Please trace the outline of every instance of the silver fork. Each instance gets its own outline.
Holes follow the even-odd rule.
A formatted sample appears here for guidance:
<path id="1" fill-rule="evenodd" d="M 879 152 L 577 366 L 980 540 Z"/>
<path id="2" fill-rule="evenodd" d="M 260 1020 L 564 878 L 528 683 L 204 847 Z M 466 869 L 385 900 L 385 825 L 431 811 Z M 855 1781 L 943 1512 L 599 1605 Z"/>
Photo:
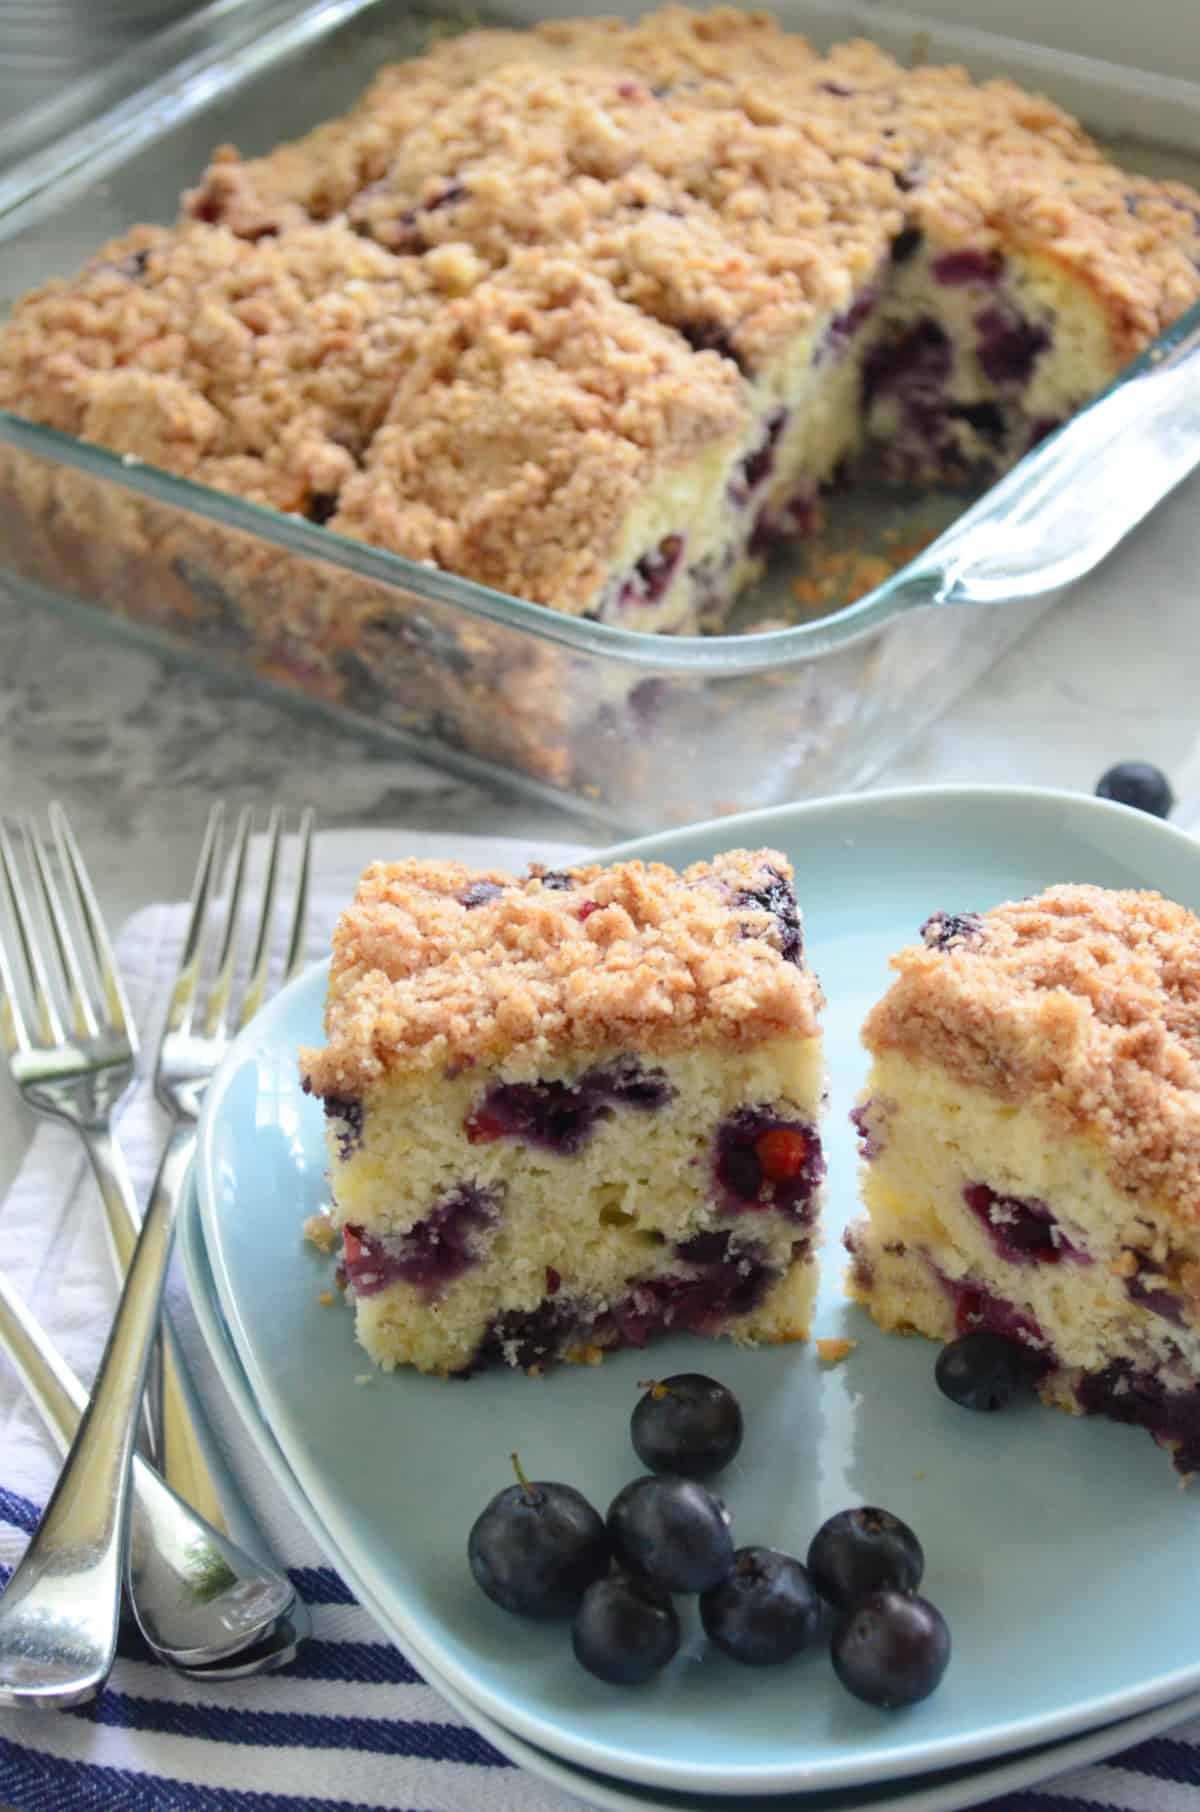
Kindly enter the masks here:
<path id="1" fill-rule="evenodd" d="M 108 1676 L 115 1654 L 123 1569 L 126 1556 L 134 1433 L 158 1319 L 176 1213 L 194 1148 L 196 1120 L 205 1089 L 231 1039 L 238 914 L 244 885 L 251 812 L 242 811 L 233 840 L 231 885 L 215 975 L 202 1025 L 195 1027 L 207 913 L 225 815 L 220 804 L 210 813 L 192 893 L 189 924 L 155 1067 L 155 1092 L 174 1119 L 90 1399 L 42 1520 L 0 1600 L 0 1705 L 66 1707 L 92 1697 Z M 235 1026 L 241 1028 L 261 1005 L 268 988 L 270 927 L 279 866 L 282 814 L 276 807 L 270 818 L 266 866 L 251 963 Z M 282 979 L 289 979 L 301 966 L 312 818 L 306 812 L 301 829 L 301 857 Z M 18 1002 L 10 971 L 0 975 L 7 1003 Z"/>
<path id="2" fill-rule="evenodd" d="M 64 1024 L 11 841 L 0 822 L 0 865 L 38 1024 L 26 1026 L 10 962 L 0 944 L 0 1040 L 7 1048 L 9 1069 L 24 1101 L 35 1113 L 70 1124 L 83 1140 L 99 1189 L 117 1282 L 124 1280 L 137 1238 L 140 1216 L 126 1161 L 113 1129 L 113 1113 L 133 1079 L 138 1049 L 136 1030 L 90 877 L 63 808 L 55 802 L 49 810 L 50 828 L 67 901 L 61 895 L 44 848 L 28 819 L 21 825 L 27 872 L 34 875 L 50 931 L 70 1024 Z M 195 1424 L 182 1374 L 182 1358 L 169 1318 L 164 1316 L 162 1366 L 156 1380 L 155 1415 L 147 1417 L 151 1447 L 169 1484 L 214 1528 L 229 1533 L 225 1507 L 208 1465 L 203 1437 Z M 86 956 L 81 957 L 68 917 L 68 902 L 82 931 Z M 85 971 L 90 963 L 98 988 Z"/>

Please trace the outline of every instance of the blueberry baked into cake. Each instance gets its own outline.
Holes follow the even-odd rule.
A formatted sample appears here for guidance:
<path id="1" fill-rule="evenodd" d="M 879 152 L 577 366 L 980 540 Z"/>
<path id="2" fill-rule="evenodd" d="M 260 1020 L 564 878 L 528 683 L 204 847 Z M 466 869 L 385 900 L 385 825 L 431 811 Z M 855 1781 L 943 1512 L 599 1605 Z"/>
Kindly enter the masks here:
<path id="1" fill-rule="evenodd" d="M 850 1290 L 885 1330 L 915 1331 L 943 1341 L 982 1327 L 1022 1343 L 1043 1399 L 1076 1413 L 1099 1414 L 1149 1429 L 1185 1475 L 1200 1470 L 1200 920 L 1156 894 L 1071 885 L 979 914 L 935 914 L 923 927 L 923 941 L 892 959 L 897 978 L 864 1023 L 873 1068 L 857 1108 L 866 1217 L 848 1229 Z"/>
<path id="2" fill-rule="evenodd" d="M 804 959 L 800 914 L 787 861 L 773 851 L 732 851 L 679 873 L 655 863 L 531 871 L 525 878 L 418 860 L 369 867 L 335 933 L 322 1048 L 301 1053 L 303 1083 L 326 1112 L 333 1224 L 341 1233 L 344 1281 L 361 1343 L 379 1365 L 458 1375 L 495 1362 L 537 1371 L 558 1358 L 587 1361 L 673 1330 L 767 1342 L 806 1339 L 817 1274 L 813 1253 L 824 1167 L 818 1125 L 825 1085 L 819 1022 L 821 992 Z"/>
<path id="3" fill-rule="evenodd" d="M 974 84 L 958 68 L 906 68 L 862 41 L 820 55 L 760 13 L 667 8 L 637 23 L 562 20 L 531 31 L 475 31 L 383 71 L 349 114 L 257 160 L 224 148 L 188 195 L 174 229 L 142 227 L 99 252 L 75 281 L 50 283 L 17 305 L 0 339 L 0 405 L 139 459 L 563 612 L 662 633 L 718 627 L 770 548 L 810 527 L 823 489 L 864 470 L 916 481 L 977 481 L 1001 471 L 1082 404 L 1200 294 L 1200 198 L 1184 185 L 1124 174 L 1061 109 L 1002 80 Z M 304 638 L 311 663 L 343 657 L 341 616 L 333 600 Z"/>

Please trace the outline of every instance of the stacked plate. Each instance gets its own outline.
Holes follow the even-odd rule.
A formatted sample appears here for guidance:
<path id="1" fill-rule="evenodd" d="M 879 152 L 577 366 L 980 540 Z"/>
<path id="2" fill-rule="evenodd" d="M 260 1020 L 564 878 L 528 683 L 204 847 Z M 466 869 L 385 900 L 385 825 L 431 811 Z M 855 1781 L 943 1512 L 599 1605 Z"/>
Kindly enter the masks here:
<path id="1" fill-rule="evenodd" d="M 354 1346 L 349 1316 L 315 1306 L 328 1272 L 296 1233 L 325 1193 L 322 1115 L 299 1089 L 296 1046 L 320 1041 L 324 973 L 309 973 L 247 1027 L 209 1093 L 193 1204 L 182 1231 L 192 1293 L 218 1368 L 267 1464 L 359 1597 L 429 1679 L 506 1754 L 588 1802 L 625 1811 L 765 1803 L 775 1812 L 820 1812 L 837 1807 L 946 1812 L 1110 1753 L 1197 1712 L 1200 1697 L 1194 1498 L 1175 1489 L 1166 1459 L 1141 1432 L 1030 1407 L 997 1418 L 963 1415 L 936 1393 L 928 1345 L 884 1338 L 841 1297 L 838 1233 L 854 1209 L 855 1150 L 846 1119 L 864 1068 L 856 1030 L 887 981 L 887 958 L 933 910 L 975 907 L 1068 880 L 1153 888 L 1200 909 L 1200 849 L 1180 833 L 1123 809 L 1069 795 L 941 788 L 785 808 L 648 839 L 619 851 L 685 864 L 737 843 L 783 848 L 797 867 L 810 953 L 828 997 L 830 1207 L 816 1333 L 858 1341 L 843 1365 L 823 1370 L 809 1349 L 701 1349 L 704 1365 L 736 1390 L 746 1415 L 746 1443 L 720 1482 L 739 1542 L 763 1542 L 802 1554 L 821 1520 L 852 1502 L 881 1502 L 915 1526 L 926 1548 L 925 1590 L 947 1615 L 955 1641 L 949 1673 L 932 1698 L 898 1715 L 874 1711 L 843 1692 L 822 1653 L 750 1673 L 711 1651 L 693 1620 L 678 1658 L 655 1683 L 632 1692 L 606 1687 L 574 1665 L 565 1628 L 512 1622 L 481 1596 L 466 1571 L 466 1534 L 480 1507 L 510 1478 L 508 1453 L 517 1448 L 531 1474 L 569 1480 L 601 1506 L 638 1470 L 627 1429 L 646 1355 L 618 1355 L 596 1370 L 564 1368 L 540 1381 L 488 1373 L 461 1387 L 401 1374 L 358 1388 L 366 1361 Z M 696 1368 L 697 1343 L 681 1339 L 655 1347 L 655 1372 Z"/>

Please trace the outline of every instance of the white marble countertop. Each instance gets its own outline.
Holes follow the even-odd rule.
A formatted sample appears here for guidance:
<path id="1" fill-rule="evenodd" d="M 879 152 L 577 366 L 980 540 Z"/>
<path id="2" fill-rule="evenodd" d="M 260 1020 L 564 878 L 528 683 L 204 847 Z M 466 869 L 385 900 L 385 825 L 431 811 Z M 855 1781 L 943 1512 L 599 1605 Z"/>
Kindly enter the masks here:
<path id="1" fill-rule="evenodd" d="M 379 749 L 237 686 L 19 609 L 0 592 L 0 810 L 41 814 L 52 798 L 63 800 L 83 843 L 109 922 L 115 927 L 141 904 L 186 895 L 206 810 L 213 799 L 316 807 L 324 827 L 373 824 L 596 841 L 597 831 L 533 803 L 507 800 Z M 1075 590 L 878 780 L 879 784 L 997 781 L 1092 790 L 1101 772 L 1117 760 L 1138 757 L 1159 763 L 1172 778 L 1184 823 L 1200 816 L 1200 482 L 1197 477 L 1160 508 L 1099 572 Z M 29 1137 L 30 1123 L 4 1079 L 0 1084 L 0 1191 L 8 1180 Z"/>

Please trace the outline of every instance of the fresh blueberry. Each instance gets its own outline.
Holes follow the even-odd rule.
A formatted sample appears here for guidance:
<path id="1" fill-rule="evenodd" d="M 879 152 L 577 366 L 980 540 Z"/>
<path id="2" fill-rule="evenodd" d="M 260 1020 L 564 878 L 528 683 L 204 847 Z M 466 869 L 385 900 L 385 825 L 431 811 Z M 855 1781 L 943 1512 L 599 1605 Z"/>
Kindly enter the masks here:
<path id="1" fill-rule="evenodd" d="M 728 1573 L 734 1554 L 728 1513 L 719 1500 L 697 1481 L 671 1476 L 650 1476 L 637 1479 L 626 1485 L 609 1506 L 607 1525 L 614 1555 L 621 1563 L 663 1590 L 679 1593 L 700 1593 L 715 1585 Z"/>
<path id="2" fill-rule="evenodd" d="M 484 1593 L 502 1608 L 538 1620 L 573 1616 L 588 1586 L 605 1573 L 609 1560 L 609 1539 L 599 1514 L 576 1489 L 565 1484 L 527 1481 L 513 1455 L 519 1482 L 496 1495 L 477 1519 L 469 1534 L 468 1555 L 471 1573 Z"/>
<path id="3" fill-rule="evenodd" d="M 1030 1381 L 1027 1349 L 1003 1335 L 981 1328 L 949 1343 L 939 1353 L 935 1368 L 936 1383 L 945 1396 L 964 1408 L 991 1413 L 1006 1408 L 1013 1400 L 1028 1391 Z"/>
<path id="4" fill-rule="evenodd" d="M 623 1573 L 617 1572 L 588 1586 L 572 1627 L 572 1643 L 577 1660 L 591 1673 L 610 1684 L 641 1685 L 663 1669 L 679 1649 L 680 1621 L 670 1599 Z"/>
<path id="5" fill-rule="evenodd" d="M 699 1607 L 702 1624 L 710 1640 L 731 1658 L 748 1666 L 774 1665 L 791 1659 L 807 1645 L 819 1627 L 821 1604 L 805 1568 L 795 1558 L 769 1548 L 753 1546 L 737 1550 L 732 1569 L 723 1580 L 700 1596 Z"/>
<path id="6" fill-rule="evenodd" d="M 843 1510 L 826 1521 L 812 1538 L 807 1557 L 807 1568 L 818 1593 L 839 1610 L 848 1610 L 861 1599 L 880 1591 L 915 1592 L 924 1571 L 924 1555 L 917 1537 L 907 1525 L 886 1510 L 869 1506 Z"/>
<path id="7" fill-rule="evenodd" d="M 632 1443 L 640 1459 L 652 1472 L 669 1473 L 695 1479 L 706 1478 L 729 1464 L 738 1452 L 743 1438 L 743 1417 L 736 1397 L 721 1383 L 701 1374 L 678 1374 L 652 1383 L 633 1411 L 631 1422 Z"/>
<path id="8" fill-rule="evenodd" d="M 888 1709 L 915 1703 L 932 1693 L 941 1680 L 950 1657 L 950 1633 L 943 1615 L 925 1599 L 902 1591 L 887 1590 L 876 1592 L 855 1605 L 835 1629 L 830 1652 L 837 1677 L 850 1692 L 872 1705 Z"/>
<path id="9" fill-rule="evenodd" d="M 1105 772 L 1096 786 L 1096 795 L 1164 819 L 1168 817 L 1176 801 L 1169 780 L 1158 767 L 1148 762 L 1132 760 L 1119 763 Z"/>

